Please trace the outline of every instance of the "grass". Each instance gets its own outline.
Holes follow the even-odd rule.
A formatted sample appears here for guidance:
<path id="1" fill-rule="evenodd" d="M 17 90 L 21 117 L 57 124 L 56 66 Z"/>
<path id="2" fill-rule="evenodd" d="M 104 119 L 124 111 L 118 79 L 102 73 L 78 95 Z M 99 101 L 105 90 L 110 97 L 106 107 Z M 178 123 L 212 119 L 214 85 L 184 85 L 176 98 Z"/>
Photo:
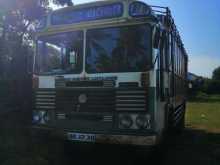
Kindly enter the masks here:
<path id="1" fill-rule="evenodd" d="M 187 107 L 187 111 L 186 116 L 187 122 L 186 120 L 187 126 L 188 126 L 195 129 L 202 129 L 206 131 L 212 133 L 210 132 L 216 133 L 220 133 L 220 102 L 190 102 Z"/>
<path id="2" fill-rule="evenodd" d="M 186 120 L 186 124 L 187 128 L 192 130 L 197 134 L 198 138 L 197 142 L 202 145 L 210 145 L 214 147 L 215 148 L 217 148 L 219 153 L 218 156 L 220 159 L 220 95 L 200 95 L 200 99 L 199 101 L 197 96 L 197 101 L 192 101 L 188 103 L 187 107 Z"/>
<path id="3" fill-rule="evenodd" d="M 206 95 L 202 96 L 201 95 L 195 99 L 193 99 L 187 104 L 186 119 L 186 128 L 182 135 L 175 137 L 171 137 L 167 142 L 165 151 L 160 155 L 165 155 L 160 164 L 169 165 L 167 164 L 180 165 L 187 165 L 185 164 L 191 165 L 195 164 L 204 165 L 220 165 L 220 96 L 214 95 L 216 96 L 210 96 Z"/>

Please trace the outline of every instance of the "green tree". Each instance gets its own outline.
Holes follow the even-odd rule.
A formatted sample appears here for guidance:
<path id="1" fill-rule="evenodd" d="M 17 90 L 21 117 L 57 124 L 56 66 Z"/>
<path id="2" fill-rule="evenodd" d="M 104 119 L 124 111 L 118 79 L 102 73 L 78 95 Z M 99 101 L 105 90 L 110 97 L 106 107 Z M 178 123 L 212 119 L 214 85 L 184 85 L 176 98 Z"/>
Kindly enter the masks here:
<path id="1" fill-rule="evenodd" d="M 21 77 L 27 75 L 27 59 L 33 55 L 33 40 L 35 32 L 35 26 L 42 17 L 44 15 L 51 10 L 49 6 L 50 3 L 53 3 L 57 5 L 69 5 L 67 6 L 73 5 L 72 0 L 6 0 L 0 0 L 0 29 L 2 34 L 0 36 L 0 76 L 12 77 L 13 76 Z"/>
<path id="2" fill-rule="evenodd" d="M 220 67 L 216 68 L 213 72 L 213 77 L 212 75 L 213 80 L 219 80 L 220 82 Z"/>
<path id="3" fill-rule="evenodd" d="M 8 92 L 8 96 L 4 97 L 10 97 L 11 102 L 16 108 L 23 107 L 20 109 L 29 110 L 31 107 L 31 92 L 31 76 L 28 71 L 28 66 L 32 66 L 30 61 L 33 56 L 33 41 L 35 29 L 36 25 L 42 17 L 44 15 L 51 10 L 49 6 L 50 3 L 54 3 L 58 5 L 72 5 L 71 0 L 0 0 L 0 26 L 1 30 L 0 41 L 0 82 L 5 81 L 7 85 L 9 85 L 8 89 L 14 92 Z M 0 93 L 2 93 L 1 89 Z"/>

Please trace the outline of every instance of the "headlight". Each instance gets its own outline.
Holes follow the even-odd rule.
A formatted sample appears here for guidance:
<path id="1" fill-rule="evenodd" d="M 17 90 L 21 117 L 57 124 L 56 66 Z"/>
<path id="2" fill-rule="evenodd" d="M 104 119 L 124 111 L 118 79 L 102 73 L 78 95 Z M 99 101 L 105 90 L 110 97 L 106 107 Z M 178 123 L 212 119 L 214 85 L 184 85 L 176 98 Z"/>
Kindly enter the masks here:
<path id="1" fill-rule="evenodd" d="M 128 129 L 133 125 L 133 121 L 131 117 L 128 115 L 122 115 L 121 117 L 120 115 L 119 122 L 119 127 L 122 128 Z"/>
<path id="2" fill-rule="evenodd" d="M 49 113 L 47 112 L 46 111 L 43 115 L 43 120 L 46 122 L 48 122 L 50 119 Z"/>
<path id="3" fill-rule="evenodd" d="M 119 129 L 125 129 L 138 130 L 142 129 L 141 130 L 151 129 L 151 119 L 150 115 L 146 114 L 119 114 L 119 119 L 118 117 L 119 123 L 118 121 L 119 127 Z"/>
<path id="4" fill-rule="evenodd" d="M 136 119 L 136 124 L 139 129 L 145 129 L 150 127 L 150 120 L 149 116 L 143 115 L 145 116 L 141 115 L 138 115 Z"/>
<path id="5" fill-rule="evenodd" d="M 41 117 L 38 112 L 33 112 L 33 116 L 31 117 L 33 117 L 32 121 L 34 122 L 32 123 L 39 123 L 41 119 Z"/>
<path id="6" fill-rule="evenodd" d="M 45 111 L 34 111 L 33 114 L 33 123 L 38 124 L 45 124 L 50 120 L 49 113 Z"/>

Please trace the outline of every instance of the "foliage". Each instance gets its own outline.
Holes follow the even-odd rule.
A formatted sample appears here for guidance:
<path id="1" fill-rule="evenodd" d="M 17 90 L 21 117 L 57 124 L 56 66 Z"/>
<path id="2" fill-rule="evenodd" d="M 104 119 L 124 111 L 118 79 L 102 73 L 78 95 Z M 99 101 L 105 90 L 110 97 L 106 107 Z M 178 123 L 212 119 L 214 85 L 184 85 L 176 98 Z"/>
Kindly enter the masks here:
<path id="1" fill-rule="evenodd" d="M 35 25 L 38 23 L 39 19 L 49 11 L 51 10 L 49 7 L 49 3 L 54 3 L 58 5 L 72 5 L 71 0 L 6 0 L 2 0 L 0 3 L 0 25 L 3 29 L 2 34 L 0 40 L 0 76 L 2 77 L 6 76 L 7 77 L 11 77 L 16 75 L 18 77 L 22 77 L 28 74 L 28 66 L 31 65 L 28 59 L 31 59 L 33 54 L 33 41 L 35 29 Z"/>
<path id="2" fill-rule="evenodd" d="M 72 6 L 73 4 L 72 0 L 53 0 L 54 3 L 60 5 L 65 5 Z"/>
<path id="3" fill-rule="evenodd" d="M 211 94 L 220 94 L 220 80 L 211 80 L 208 85 L 206 91 L 206 93 Z"/>
<path id="4" fill-rule="evenodd" d="M 220 81 L 220 67 L 216 68 L 213 72 L 213 78 L 212 76 L 213 80 L 216 80 Z"/>
<path id="5" fill-rule="evenodd" d="M 220 67 L 216 68 L 213 72 L 213 75 L 212 79 L 204 78 L 203 79 L 203 83 L 198 86 L 194 85 L 194 88 L 189 90 L 188 92 L 189 96 L 189 99 L 193 99 L 197 97 L 202 93 L 205 94 L 220 94 Z M 197 82 L 192 82 L 195 83 L 197 84 Z"/>
<path id="6" fill-rule="evenodd" d="M 199 90 L 200 91 L 201 91 L 207 94 L 220 94 L 220 67 L 216 69 L 213 72 L 213 78 L 211 79 L 204 79 L 204 83 Z"/>

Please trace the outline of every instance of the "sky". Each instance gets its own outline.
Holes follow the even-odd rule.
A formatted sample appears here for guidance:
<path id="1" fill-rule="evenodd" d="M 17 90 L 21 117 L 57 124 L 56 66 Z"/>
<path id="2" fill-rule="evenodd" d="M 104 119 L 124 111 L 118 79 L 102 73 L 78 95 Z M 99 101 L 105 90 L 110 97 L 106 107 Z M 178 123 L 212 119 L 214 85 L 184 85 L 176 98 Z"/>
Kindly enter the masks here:
<path id="1" fill-rule="evenodd" d="M 168 7 L 170 8 L 176 24 L 179 31 L 187 52 L 189 56 L 189 71 L 198 75 L 210 78 L 214 69 L 220 65 L 220 0 L 209 0 L 211 1 L 203 0 L 142 0 L 150 5 L 156 5 Z M 76 4 L 94 1 L 95 0 L 74 0 L 75 5 Z"/>

